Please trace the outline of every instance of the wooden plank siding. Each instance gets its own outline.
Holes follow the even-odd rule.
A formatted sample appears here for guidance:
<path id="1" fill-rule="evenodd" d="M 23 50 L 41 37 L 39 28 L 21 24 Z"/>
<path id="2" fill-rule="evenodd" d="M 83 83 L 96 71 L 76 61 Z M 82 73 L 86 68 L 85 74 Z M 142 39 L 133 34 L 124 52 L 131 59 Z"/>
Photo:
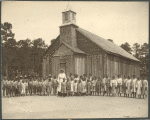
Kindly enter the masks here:
<path id="1" fill-rule="evenodd" d="M 86 63 L 85 65 L 86 61 L 86 56 L 80 55 L 74 55 L 74 59 L 75 69 L 75 75 L 76 73 L 79 77 L 80 76 L 84 74 L 86 74 Z"/>
<path id="2" fill-rule="evenodd" d="M 58 36 L 55 41 L 51 44 L 44 54 L 42 58 L 43 59 L 42 64 L 42 76 L 45 77 L 46 76 L 45 72 L 46 74 L 46 69 L 43 69 L 44 65 L 47 64 L 48 68 L 48 74 L 52 74 L 52 54 L 55 49 L 60 45 L 60 37 Z M 49 58 L 49 62 L 46 63 L 45 59 L 44 61 L 44 56 L 45 58 L 47 54 Z"/>
<path id="3" fill-rule="evenodd" d="M 120 77 L 124 77 L 124 75 L 128 76 L 133 77 L 133 75 L 136 75 L 138 78 L 140 75 L 140 68 L 138 64 L 139 64 L 139 63 L 132 61 L 122 58 L 108 54 L 107 55 L 107 74 L 111 79 L 113 75 L 114 76 L 117 77 L 118 75 L 118 74 L 122 76 Z M 105 73 L 105 68 L 104 71 Z"/>

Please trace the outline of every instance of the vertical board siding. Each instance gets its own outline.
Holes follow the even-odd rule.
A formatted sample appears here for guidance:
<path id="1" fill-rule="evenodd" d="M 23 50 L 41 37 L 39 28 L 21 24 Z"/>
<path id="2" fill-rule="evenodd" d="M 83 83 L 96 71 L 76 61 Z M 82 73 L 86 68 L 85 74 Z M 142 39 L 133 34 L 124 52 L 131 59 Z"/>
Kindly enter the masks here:
<path id="1" fill-rule="evenodd" d="M 84 74 L 86 74 L 85 69 L 86 65 L 85 67 L 85 59 L 87 58 L 81 55 L 76 55 L 75 58 L 75 74 L 78 74 L 79 77 Z"/>

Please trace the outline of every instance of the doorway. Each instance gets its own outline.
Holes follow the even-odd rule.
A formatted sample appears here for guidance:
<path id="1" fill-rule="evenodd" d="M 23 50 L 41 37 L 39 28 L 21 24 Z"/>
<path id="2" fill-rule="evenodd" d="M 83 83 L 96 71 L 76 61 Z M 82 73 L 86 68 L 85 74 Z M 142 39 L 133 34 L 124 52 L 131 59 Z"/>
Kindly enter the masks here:
<path id="1" fill-rule="evenodd" d="M 61 69 L 65 70 L 65 74 L 66 72 L 66 63 L 60 63 L 60 69 Z"/>

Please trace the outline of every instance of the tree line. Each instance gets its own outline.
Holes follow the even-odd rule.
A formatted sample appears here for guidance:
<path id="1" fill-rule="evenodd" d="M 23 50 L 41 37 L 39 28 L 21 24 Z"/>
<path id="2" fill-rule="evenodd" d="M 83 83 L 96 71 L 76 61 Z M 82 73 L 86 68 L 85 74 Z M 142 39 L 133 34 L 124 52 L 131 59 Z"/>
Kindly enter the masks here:
<path id="1" fill-rule="evenodd" d="M 149 68 L 149 44 L 147 43 L 143 43 L 145 44 L 141 45 L 138 43 L 134 43 L 132 47 L 128 44 L 130 43 L 125 42 L 127 43 L 121 44 L 120 48 L 121 47 L 129 53 L 133 55 L 135 57 L 140 60 L 140 74 L 141 76 L 146 75 L 148 76 L 149 72 L 148 70 Z"/>
<path id="2" fill-rule="evenodd" d="M 15 35 L 12 31 L 12 24 L 7 22 L 3 23 L 1 23 L 1 48 L 2 52 L 1 56 L 2 64 L 1 63 L 2 76 L 15 77 L 13 76 L 20 75 L 26 75 L 30 74 L 35 75 L 37 74 L 41 76 L 42 74 L 42 61 L 41 57 L 44 53 L 48 47 L 48 46 L 41 37 L 33 40 L 31 40 L 28 38 L 24 40 L 15 41 Z M 141 75 L 148 75 L 148 71 L 149 61 L 148 62 L 149 56 L 149 51 L 148 53 L 149 48 L 149 44 L 145 43 L 143 45 L 137 44 L 139 43 L 134 43 L 132 47 L 126 42 L 119 47 L 121 47 L 129 53 L 131 54 L 140 60 L 140 65 Z M 111 39 L 109 40 L 113 42 Z M 50 41 L 53 42 L 53 41 L 54 40 Z"/>
<path id="3" fill-rule="evenodd" d="M 39 74 L 41 75 L 42 66 L 41 57 L 45 51 L 47 49 L 48 45 L 47 46 L 42 38 L 38 38 L 33 40 L 28 39 L 16 41 L 14 38 L 15 34 L 12 31 L 12 24 L 7 22 L 6 21 L 3 25 L 1 22 L 1 48 L 2 52 L 1 56 L 2 64 L 1 63 L 2 75 L 4 76 L 13 77 L 17 75 Z"/>

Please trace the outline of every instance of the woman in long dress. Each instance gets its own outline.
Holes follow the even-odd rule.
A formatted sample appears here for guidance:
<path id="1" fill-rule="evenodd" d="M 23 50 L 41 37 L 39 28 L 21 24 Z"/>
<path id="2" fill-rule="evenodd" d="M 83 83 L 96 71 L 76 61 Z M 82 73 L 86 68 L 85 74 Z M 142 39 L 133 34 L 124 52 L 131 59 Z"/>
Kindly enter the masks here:
<path id="1" fill-rule="evenodd" d="M 61 92 L 61 84 L 63 81 L 64 78 L 66 81 L 66 76 L 64 72 L 65 71 L 61 69 L 60 72 L 60 74 L 58 76 L 58 82 L 59 84 L 57 89 L 58 93 L 59 96 Z"/>

